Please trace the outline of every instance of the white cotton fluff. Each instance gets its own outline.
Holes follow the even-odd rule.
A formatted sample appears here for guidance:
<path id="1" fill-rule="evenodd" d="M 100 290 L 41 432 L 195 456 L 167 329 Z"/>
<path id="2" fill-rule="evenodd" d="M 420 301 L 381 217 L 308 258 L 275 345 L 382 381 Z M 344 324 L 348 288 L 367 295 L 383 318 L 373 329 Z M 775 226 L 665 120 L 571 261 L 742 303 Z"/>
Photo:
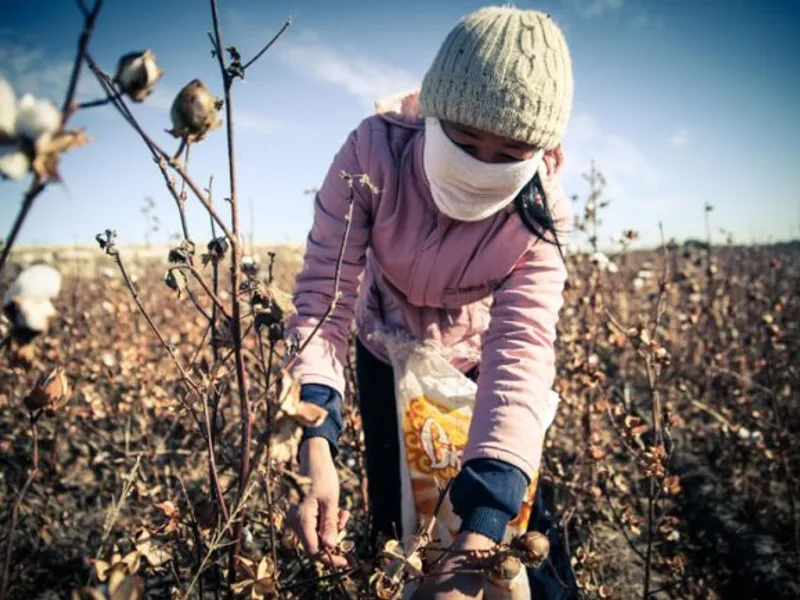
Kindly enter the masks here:
<path id="1" fill-rule="evenodd" d="M 57 313 L 52 301 L 59 293 L 61 286 L 61 275 L 54 267 L 44 264 L 37 264 L 24 269 L 6 292 L 3 303 L 4 309 L 8 310 L 13 304 L 16 309 L 14 326 L 23 327 L 38 332 L 46 331 L 48 320 Z"/>

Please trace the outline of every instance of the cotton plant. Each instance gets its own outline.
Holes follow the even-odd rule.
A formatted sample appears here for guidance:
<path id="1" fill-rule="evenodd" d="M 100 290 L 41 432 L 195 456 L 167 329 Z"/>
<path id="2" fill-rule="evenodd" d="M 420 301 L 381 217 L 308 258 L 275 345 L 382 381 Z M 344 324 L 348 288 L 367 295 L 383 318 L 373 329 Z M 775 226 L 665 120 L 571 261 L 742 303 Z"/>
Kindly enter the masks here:
<path id="1" fill-rule="evenodd" d="M 125 54 L 119 59 L 116 72 L 113 81 L 121 93 L 126 95 L 133 101 L 138 103 L 142 102 L 151 95 L 163 75 L 163 71 L 158 67 L 155 54 L 148 49 L 141 52 L 133 52 Z"/>
<path id="2" fill-rule="evenodd" d="M 30 93 L 25 93 L 18 101 L 14 90 L 8 81 L 0 77 L 0 174 L 3 178 L 16 181 L 22 180 L 30 171 L 41 181 L 60 180 L 57 169 L 58 160 L 61 153 L 83 145 L 88 142 L 88 138 L 82 130 L 62 131 L 62 113 L 53 103 L 45 99 L 38 99 Z"/>
<path id="3" fill-rule="evenodd" d="M 61 290 L 61 275 L 58 270 L 48 264 L 35 264 L 25 269 L 18 275 L 6 292 L 3 301 L 3 308 L 6 315 L 12 324 L 12 334 L 23 341 L 27 341 L 39 335 L 47 330 L 49 320 L 57 314 L 53 301 Z"/>
<path id="4" fill-rule="evenodd" d="M 591 262 L 602 271 L 605 271 L 611 273 L 616 273 L 618 269 L 617 265 L 605 254 L 599 251 L 592 254 L 591 258 Z"/>

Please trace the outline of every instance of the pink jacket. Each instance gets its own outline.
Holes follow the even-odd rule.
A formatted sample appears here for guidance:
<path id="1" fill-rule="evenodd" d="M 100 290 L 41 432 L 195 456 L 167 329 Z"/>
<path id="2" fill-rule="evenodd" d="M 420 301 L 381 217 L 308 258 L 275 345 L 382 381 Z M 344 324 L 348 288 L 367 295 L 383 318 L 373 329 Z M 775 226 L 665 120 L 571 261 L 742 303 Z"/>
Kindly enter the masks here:
<path id="1" fill-rule="evenodd" d="M 308 237 L 303 267 L 296 280 L 294 301 L 297 313 L 288 322 L 287 334 L 303 341 L 327 309 L 333 292 L 335 266 L 345 227 L 349 190 L 339 173 L 367 174 L 380 191 L 372 193 L 356 184 L 353 218 L 340 278 L 341 297 L 336 309 L 296 361 L 291 372 L 302 383 L 325 384 L 343 393 L 343 371 L 353 319 L 361 342 L 377 356 L 388 362 L 384 349 L 367 338 L 377 327 L 403 328 L 416 339 L 435 340 L 448 350 L 453 364 L 465 371 L 480 362 L 476 405 L 463 462 L 475 458 L 492 458 L 511 463 L 531 478 L 540 461 L 545 404 L 554 379 L 554 344 L 566 271 L 555 245 L 538 241 L 524 225 L 512 207 L 480 222 L 457 222 L 441 214 L 434 205 L 423 168 L 422 156 L 424 121 L 389 112 L 365 118 L 349 136 L 333 160 L 316 200 L 313 225 Z M 553 179 L 542 181 L 560 231 L 567 226 L 569 207 L 561 186 Z"/>

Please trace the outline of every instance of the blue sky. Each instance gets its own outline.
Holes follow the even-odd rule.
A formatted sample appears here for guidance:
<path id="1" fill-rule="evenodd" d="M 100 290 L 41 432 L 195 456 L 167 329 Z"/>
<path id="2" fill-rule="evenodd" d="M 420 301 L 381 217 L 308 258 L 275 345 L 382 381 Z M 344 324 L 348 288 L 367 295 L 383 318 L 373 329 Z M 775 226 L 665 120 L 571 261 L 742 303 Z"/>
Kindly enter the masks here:
<path id="1" fill-rule="evenodd" d="M 714 204 L 713 225 L 731 230 L 740 241 L 797 238 L 800 234 L 800 72 L 799 3 L 791 0 L 564 0 L 515 3 L 549 12 L 563 28 L 571 49 L 575 80 L 574 110 L 564 145 L 568 163 L 563 182 L 569 194 L 587 192 L 583 174 L 593 157 L 609 181 L 604 239 L 630 226 L 642 231 L 644 244 L 657 242 L 659 220 L 670 237 L 703 236 L 703 204 Z M 320 183 L 336 150 L 378 97 L 418 85 L 442 40 L 457 19 L 486 2 L 410 0 L 403 2 L 300 0 L 257 2 L 220 0 L 225 43 L 235 43 L 245 58 L 252 56 L 291 15 L 293 24 L 282 39 L 235 86 L 238 180 L 243 231 L 263 242 L 303 241 L 310 223 L 312 199 L 302 192 Z M 163 226 L 153 241 L 164 241 L 179 229 L 177 211 L 143 145 L 111 107 L 79 112 L 72 124 L 84 126 L 94 141 L 64 157 L 61 170 L 66 185 L 50 187 L 37 201 L 18 243 L 85 244 L 107 226 L 117 230 L 122 242 L 142 241 L 145 227 L 141 209 L 145 196 L 152 197 Z M 165 73 L 153 98 L 133 109 L 147 130 L 168 149 L 178 146 L 168 133 L 170 103 L 178 89 L 197 76 L 221 96 L 217 65 L 210 55 L 207 34 L 211 25 L 207 2 L 183 0 L 126 2 L 107 0 L 89 48 L 107 72 L 113 70 L 120 55 L 131 50 L 152 49 Z M 0 31 L 0 72 L 18 91 L 62 100 L 82 19 L 75 3 L 30 0 L 7 5 Z M 192 150 L 190 172 L 204 185 L 213 173 L 218 199 L 227 187 L 224 127 Z M 24 186 L 0 181 L 0 237 L 6 233 L 19 206 Z M 189 227 L 195 240 L 209 236 L 208 220 L 197 203 L 189 201 Z M 99 95 L 88 71 L 80 90 L 82 100 Z"/>

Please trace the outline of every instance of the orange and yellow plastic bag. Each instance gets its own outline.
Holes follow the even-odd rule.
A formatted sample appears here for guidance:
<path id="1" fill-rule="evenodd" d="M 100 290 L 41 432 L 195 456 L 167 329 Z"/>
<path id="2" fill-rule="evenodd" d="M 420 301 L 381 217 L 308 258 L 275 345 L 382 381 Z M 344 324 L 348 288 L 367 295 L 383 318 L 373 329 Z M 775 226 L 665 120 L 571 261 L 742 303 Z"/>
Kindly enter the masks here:
<path id="1" fill-rule="evenodd" d="M 403 538 L 407 539 L 416 533 L 420 523 L 432 515 L 442 490 L 460 470 L 462 453 L 466 444 L 477 388 L 476 383 L 452 366 L 438 347 L 425 343 L 411 341 L 396 335 L 381 332 L 373 334 L 385 347 L 392 363 L 395 376 L 400 451 L 401 459 L 401 499 Z M 460 518 L 454 513 L 448 493 L 439 509 L 434 535 L 444 546 L 452 543 L 460 527 Z M 519 513 L 507 526 L 504 542 L 527 530 L 538 479 L 538 471 L 528 488 Z M 552 414 L 545 416 L 545 431 L 552 421 L 559 397 L 551 391 L 550 406 Z"/>

